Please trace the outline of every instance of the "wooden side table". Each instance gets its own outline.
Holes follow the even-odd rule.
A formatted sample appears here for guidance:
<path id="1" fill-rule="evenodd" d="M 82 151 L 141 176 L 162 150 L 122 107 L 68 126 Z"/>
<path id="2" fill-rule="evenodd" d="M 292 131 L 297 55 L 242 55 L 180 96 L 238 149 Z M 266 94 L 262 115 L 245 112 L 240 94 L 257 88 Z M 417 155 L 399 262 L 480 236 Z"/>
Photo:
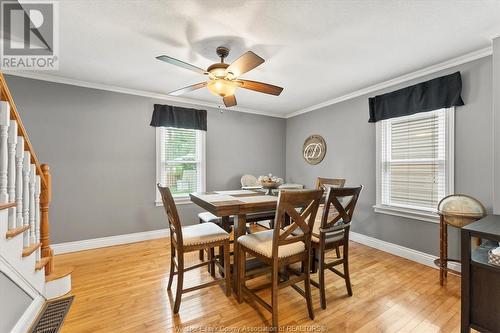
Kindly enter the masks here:
<path id="1" fill-rule="evenodd" d="M 461 333 L 469 333 L 471 328 L 481 332 L 500 332 L 500 266 L 493 265 L 488 259 L 488 252 L 499 245 L 500 239 L 500 215 L 490 215 L 476 222 L 464 227 L 461 231 L 462 241 L 461 245 L 462 253 L 461 309 Z M 483 240 L 479 245 L 474 241 L 480 238 Z"/>

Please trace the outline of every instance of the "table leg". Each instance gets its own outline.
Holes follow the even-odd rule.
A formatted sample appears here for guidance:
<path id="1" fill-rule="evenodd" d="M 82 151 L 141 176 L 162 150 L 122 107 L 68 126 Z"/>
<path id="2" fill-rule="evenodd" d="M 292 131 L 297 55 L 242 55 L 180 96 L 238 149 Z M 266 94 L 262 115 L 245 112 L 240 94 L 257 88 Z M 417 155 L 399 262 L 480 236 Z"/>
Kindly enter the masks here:
<path id="1" fill-rule="evenodd" d="M 444 258 L 444 265 L 445 269 L 443 273 L 444 282 L 446 285 L 447 280 L 448 264 L 448 226 L 445 222 L 444 225 L 444 232 L 443 230 L 444 242 L 443 250 Z"/>
<path id="2" fill-rule="evenodd" d="M 440 222 L 440 255 L 439 268 L 440 272 L 439 281 L 441 286 L 445 285 L 444 284 L 444 271 L 443 267 L 444 261 L 444 241 L 445 243 L 444 236 L 444 221 L 442 216 L 441 215 Z"/>
<path id="3" fill-rule="evenodd" d="M 238 290 L 238 286 L 240 282 L 239 280 L 238 261 L 239 245 L 237 241 L 238 238 L 246 234 L 246 214 L 236 215 L 234 217 L 234 245 L 233 243 L 234 253 L 233 278 L 233 289 L 237 294 Z"/>
<path id="4" fill-rule="evenodd" d="M 229 216 L 225 216 L 221 217 L 221 226 L 224 230 L 229 232 L 230 230 L 230 225 Z M 225 267 L 224 259 L 223 248 L 221 245 L 219 248 L 219 260 L 222 265 L 222 267 Z M 222 276 L 224 276 L 224 271 L 223 269 L 219 267 L 219 274 Z"/>

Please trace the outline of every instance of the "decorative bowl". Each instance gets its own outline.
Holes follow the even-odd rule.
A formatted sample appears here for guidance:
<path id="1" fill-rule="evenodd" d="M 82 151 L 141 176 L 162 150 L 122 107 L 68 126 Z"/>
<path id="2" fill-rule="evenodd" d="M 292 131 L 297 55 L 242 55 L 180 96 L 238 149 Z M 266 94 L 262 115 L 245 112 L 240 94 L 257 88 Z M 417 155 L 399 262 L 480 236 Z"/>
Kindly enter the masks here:
<path id="1" fill-rule="evenodd" d="M 272 189 L 277 188 L 280 184 L 279 182 L 273 181 L 261 181 L 261 183 L 262 187 L 267 189 L 271 188 Z"/>
<path id="2" fill-rule="evenodd" d="M 269 176 L 261 176 L 258 178 L 258 182 L 262 185 L 263 188 L 268 190 L 266 194 L 272 195 L 272 189 L 278 188 L 283 182 L 283 179 L 280 178 L 275 176 L 272 176 L 272 174 L 267 175 Z"/>

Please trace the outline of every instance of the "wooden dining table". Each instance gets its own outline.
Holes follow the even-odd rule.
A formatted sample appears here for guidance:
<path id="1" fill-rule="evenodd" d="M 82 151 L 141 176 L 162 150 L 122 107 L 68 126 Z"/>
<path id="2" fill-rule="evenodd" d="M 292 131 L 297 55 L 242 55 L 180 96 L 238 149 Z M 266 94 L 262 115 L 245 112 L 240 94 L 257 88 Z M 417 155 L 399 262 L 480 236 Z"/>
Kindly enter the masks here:
<path id="1" fill-rule="evenodd" d="M 230 222 L 230 216 L 234 216 L 234 263 L 238 262 L 238 244 L 237 239 L 241 236 L 246 234 L 246 226 L 248 214 L 272 212 L 276 210 L 278 196 L 271 195 L 267 195 L 263 192 L 256 190 L 230 190 L 228 191 L 220 191 L 192 193 L 190 195 L 191 201 L 211 213 L 221 218 L 223 228 L 228 229 Z M 233 285 L 236 292 L 238 283 L 238 276 L 237 265 L 233 265 Z"/>

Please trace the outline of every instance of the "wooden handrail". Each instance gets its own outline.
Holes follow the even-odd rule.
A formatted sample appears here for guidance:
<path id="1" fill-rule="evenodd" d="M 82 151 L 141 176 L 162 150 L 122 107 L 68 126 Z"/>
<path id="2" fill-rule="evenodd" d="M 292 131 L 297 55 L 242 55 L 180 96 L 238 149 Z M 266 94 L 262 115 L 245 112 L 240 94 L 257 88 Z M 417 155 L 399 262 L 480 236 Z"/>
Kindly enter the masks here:
<path id="1" fill-rule="evenodd" d="M 16 120 L 18 127 L 18 131 L 19 135 L 23 137 L 25 144 L 25 150 L 30 152 L 31 159 L 31 163 L 36 165 L 36 173 L 41 177 L 42 185 L 43 190 L 48 188 L 48 183 L 42 170 L 41 165 L 37 157 L 29 138 L 20 116 L 18 112 L 12 96 L 8 88 L 4 78 L 3 73 L 0 72 L 0 89 L 1 93 L 0 96 L 1 100 L 6 101 L 10 104 L 11 110 L 11 119 Z"/>

